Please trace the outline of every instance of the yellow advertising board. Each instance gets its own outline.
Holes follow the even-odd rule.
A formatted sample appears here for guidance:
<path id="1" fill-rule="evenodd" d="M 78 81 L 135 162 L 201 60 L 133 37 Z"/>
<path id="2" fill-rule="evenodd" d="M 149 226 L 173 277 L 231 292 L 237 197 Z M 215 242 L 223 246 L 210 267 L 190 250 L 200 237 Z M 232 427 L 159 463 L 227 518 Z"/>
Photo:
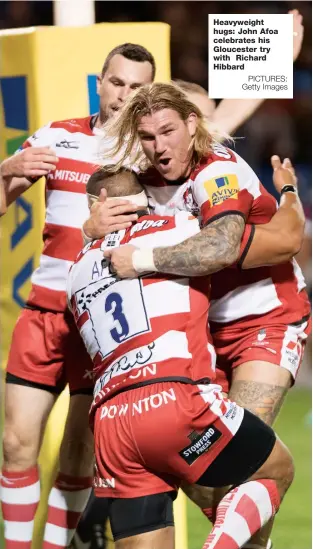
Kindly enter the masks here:
<path id="1" fill-rule="evenodd" d="M 103 23 L 84 27 L 35 27 L 0 32 L 0 160 L 14 153 L 26 138 L 40 127 L 50 121 L 86 116 L 98 110 L 98 98 L 96 94 L 96 75 L 100 72 L 107 54 L 117 45 L 128 42 L 137 43 L 147 48 L 155 57 L 157 69 L 156 80 L 167 81 L 170 77 L 169 25 L 161 23 Z M 45 207 L 44 181 L 40 181 L 13 203 L 1 221 L 1 269 L 0 273 L 1 291 L 0 299 L 1 313 L 1 360 L 4 369 L 6 361 L 13 327 L 30 289 L 30 275 L 37 265 L 42 246 L 41 232 L 44 223 Z M 50 418 L 40 457 L 42 488 L 42 500 L 37 514 L 35 540 L 32 549 L 38 549 L 41 545 L 42 527 L 46 510 L 47 497 L 57 463 L 57 459 L 69 397 L 65 391 L 58 401 Z M 186 549 L 184 505 L 181 501 L 177 506 L 180 524 L 177 530 L 177 546 L 181 549 Z"/>

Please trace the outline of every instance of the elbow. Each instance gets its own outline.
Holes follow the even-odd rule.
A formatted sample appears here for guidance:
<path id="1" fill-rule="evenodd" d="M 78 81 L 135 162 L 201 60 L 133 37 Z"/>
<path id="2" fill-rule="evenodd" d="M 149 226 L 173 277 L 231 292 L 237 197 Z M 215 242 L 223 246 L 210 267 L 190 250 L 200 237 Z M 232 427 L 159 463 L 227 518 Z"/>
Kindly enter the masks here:
<path id="1" fill-rule="evenodd" d="M 285 242 L 285 251 L 286 257 L 290 260 L 296 255 L 298 254 L 301 249 L 304 235 L 303 236 L 303 231 L 299 232 L 295 232 L 291 236 L 289 232 L 288 235 L 284 235 L 283 240 L 280 242 Z"/>
<path id="2" fill-rule="evenodd" d="M 299 236 L 295 238 L 292 239 L 292 244 L 290 247 L 290 251 L 291 257 L 293 257 L 299 253 L 302 247 L 303 241 L 303 237 L 301 234 L 301 237 Z"/>
<path id="3" fill-rule="evenodd" d="M 239 246 L 235 246 L 230 249 L 226 250 L 224 254 L 220 257 L 220 260 L 216 262 L 216 267 L 215 271 L 219 271 L 232 266 L 236 264 L 238 262 L 240 255 L 240 244 L 237 245 Z"/>

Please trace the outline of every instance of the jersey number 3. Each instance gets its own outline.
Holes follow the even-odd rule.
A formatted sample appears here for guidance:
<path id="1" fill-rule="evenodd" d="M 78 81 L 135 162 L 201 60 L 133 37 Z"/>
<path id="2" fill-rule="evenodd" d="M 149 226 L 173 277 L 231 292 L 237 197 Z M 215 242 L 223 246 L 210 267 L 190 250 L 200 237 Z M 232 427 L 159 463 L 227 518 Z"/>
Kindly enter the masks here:
<path id="1" fill-rule="evenodd" d="M 129 325 L 123 311 L 123 301 L 121 296 L 117 293 L 112 293 L 107 296 L 105 303 L 105 313 L 111 313 L 114 321 L 115 321 L 115 327 L 112 329 L 110 331 L 112 337 L 117 343 L 121 343 L 129 334 Z"/>

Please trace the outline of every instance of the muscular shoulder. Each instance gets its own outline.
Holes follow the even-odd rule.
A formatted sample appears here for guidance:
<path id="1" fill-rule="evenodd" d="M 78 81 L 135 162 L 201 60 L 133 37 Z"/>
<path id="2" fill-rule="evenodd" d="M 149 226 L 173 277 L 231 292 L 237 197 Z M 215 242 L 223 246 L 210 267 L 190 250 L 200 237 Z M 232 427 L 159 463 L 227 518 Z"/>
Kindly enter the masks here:
<path id="1" fill-rule="evenodd" d="M 212 153 L 202 160 L 201 164 L 193 172 L 190 178 L 196 188 L 204 185 L 208 191 L 221 192 L 221 189 L 229 191 L 233 188 L 233 191 L 243 189 L 248 189 L 255 199 L 260 195 L 260 182 L 257 176 L 250 166 L 237 153 L 230 149 L 221 145 L 215 145 Z"/>
<path id="2" fill-rule="evenodd" d="M 232 150 L 220 144 L 215 144 L 213 148 L 212 152 L 201 160 L 200 165 L 195 168 L 191 174 L 190 179 L 194 180 L 203 172 L 207 172 L 210 167 L 215 167 L 214 165 L 221 163 L 229 163 L 238 164 L 238 161 L 242 160 L 239 156 L 235 154 Z"/>

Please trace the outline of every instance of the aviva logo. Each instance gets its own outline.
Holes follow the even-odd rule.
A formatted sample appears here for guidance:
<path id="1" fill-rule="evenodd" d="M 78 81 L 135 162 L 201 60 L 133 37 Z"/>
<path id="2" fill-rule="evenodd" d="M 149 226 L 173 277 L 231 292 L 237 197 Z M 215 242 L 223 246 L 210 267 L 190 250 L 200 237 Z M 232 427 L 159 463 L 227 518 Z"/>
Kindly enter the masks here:
<path id="1" fill-rule="evenodd" d="M 29 132 L 27 88 L 27 80 L 26 76 L 14 76 L 10 77 L 0 77 L 0 88 L 2 99 L 4 117 L 5 137 L 5 149 L 3 152 L 4 156 L 10 156 L 18 149 L 28 136 Z M 16 200 L 14 207 L 14 225 L 10 232 L 9 239 L 9 247 L 5 251 L 2 246 L 2 260 L 3 264 L 12 265 L 11 251 L 18 250 L 25 246 L 25 237 L 31 231 L 33 224 L 33 206 L 23 195 Z M 27 258 L 25 261 L 25 252 L 19 256 L 23 256 L 23 261 L 16 261 L 14 269 L 13 279 L 11 282 L 11 297 L 17 305 L 24 306 L 24 300 L 20 294 L 20 290 L 30 277 L 34 267 L 34 257 L 31 252 L 26 254 Z M 3 231 L 5 232 L 5 217 Z"/>

